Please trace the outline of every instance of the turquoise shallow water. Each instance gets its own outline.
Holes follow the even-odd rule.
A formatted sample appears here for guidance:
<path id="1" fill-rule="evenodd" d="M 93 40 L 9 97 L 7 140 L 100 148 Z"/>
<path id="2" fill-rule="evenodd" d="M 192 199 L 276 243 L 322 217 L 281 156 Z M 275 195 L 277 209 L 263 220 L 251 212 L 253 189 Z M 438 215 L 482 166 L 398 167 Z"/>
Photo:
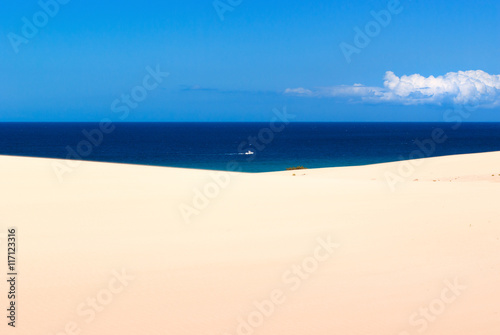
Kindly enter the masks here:
<path id="1" fill-rule="evenodd" d="M 284 170 L 288 167 L 300 165 L 310 168 L 361 165 L 408 159 L 411 153 L 420 153 L 423 157 L 493 151 L 500 151 L 500 123 L 465 123 L 456 128 L 452 123 L 293 123 L 286 125 L 277 122 L 276 124 L 262 123 L 116 123 L 102 130 L 98 123 L 0 123 L 0 154 L 39 157 L 80 159 L 94 161 L 222 170 L 237 168 L 246 172 L 260 172 Z M 432 134 L 435 129 L 442 129 L 440 144 L 432 139 Z"/>

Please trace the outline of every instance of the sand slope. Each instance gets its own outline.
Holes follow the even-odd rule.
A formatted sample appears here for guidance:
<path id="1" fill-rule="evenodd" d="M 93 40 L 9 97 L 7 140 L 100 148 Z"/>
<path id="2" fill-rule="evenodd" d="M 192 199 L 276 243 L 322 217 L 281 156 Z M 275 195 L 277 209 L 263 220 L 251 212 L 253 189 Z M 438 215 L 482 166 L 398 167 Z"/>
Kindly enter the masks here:
<path id="1" fill-rule="evenodd" d="M 53 160 L 0 156 L 0 233 L 5 233 L 9 225 L 18 227 L 18 317 L 16 330 L 7 327 L 7 319 L 2 315 L 1 334 L 176 334 L 210 335 L 221 334 L 303 335 L 362 334 L 434 334 L 500 334 L 500 152 L 425 159 L 411 164 L 414 168 L 404 178 L 397 172 L 402 163 L 260 174 L 220 173 L 207 171 L 84 162 L 60 183 L 53 171 Z M 7 284 L 3 279 L 0 285 L 0 304 L 7 306 Z M 389 172 L 402 177 L 392 189 L 386 180 Z M 5 235 L 2 240 L 0 259 L 5 259 Z M 180 209 L 194 213 L 186 220 Z"/>

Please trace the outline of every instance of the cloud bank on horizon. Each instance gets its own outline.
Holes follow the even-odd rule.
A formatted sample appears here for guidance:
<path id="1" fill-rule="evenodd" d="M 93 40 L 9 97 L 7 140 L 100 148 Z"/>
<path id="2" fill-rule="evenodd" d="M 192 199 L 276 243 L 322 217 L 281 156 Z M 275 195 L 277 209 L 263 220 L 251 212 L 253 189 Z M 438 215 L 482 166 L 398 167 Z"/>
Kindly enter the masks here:
<path id="1" fill-rule="evenodd" d="M 442 76 L 435 77 L 433 76 L 425 77 L 419 74 L 398 77 L 391 71 L 386 71 L 383 87 L 366 86 L 359 84 L 317 88 L 313 90 L 304 88 L 287 88 L 283 94 L 308 97 L 334 97 L 347 99 L 351 102 L 382 103 L 391 103 L 407 105 L 432 104 L 436 105 L 453 104 L 472 105 L 478 107 L 490 108 L 500 106 L 500 75 L 491 75 L 481 70 L 450 72 Z"/>

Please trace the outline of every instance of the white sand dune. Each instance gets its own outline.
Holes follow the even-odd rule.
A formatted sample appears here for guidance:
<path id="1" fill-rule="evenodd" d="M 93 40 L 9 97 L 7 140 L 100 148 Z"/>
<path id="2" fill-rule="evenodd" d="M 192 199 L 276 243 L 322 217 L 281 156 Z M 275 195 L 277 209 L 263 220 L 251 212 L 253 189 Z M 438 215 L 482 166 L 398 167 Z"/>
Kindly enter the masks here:
<path id="1" fill-rule="evenodd" d="M 500 335 L 500 152 L 423 159 L 417 162 L 379 164 L 370 166 L 291 171 L 260 174 L 226 173 L 195 170 L 84 162 L 60 182 L 53 171 L 54 160 L 0 156 L 0 235 L 13 225 L 18 229 L 17 321 L 15 330 L 7 326 L 7 282 L 2 280 L 0 286 L 0 302 L 3 311 L 1 333 L 26 335 L 73 334 L 95 335 L 114 334 L 133 334 L 214 335 L 218 334 L 301 335 L 370 335 L 436 334 L 443 335 Z M 402 169 L 401 163 L 414 167 L 391 188 L 386 178 Z M 1 252 L 3 275 L 7 274 L 5 234 L 2 239 Z M 213 192 L 205 200 L 198 192 Z"/>

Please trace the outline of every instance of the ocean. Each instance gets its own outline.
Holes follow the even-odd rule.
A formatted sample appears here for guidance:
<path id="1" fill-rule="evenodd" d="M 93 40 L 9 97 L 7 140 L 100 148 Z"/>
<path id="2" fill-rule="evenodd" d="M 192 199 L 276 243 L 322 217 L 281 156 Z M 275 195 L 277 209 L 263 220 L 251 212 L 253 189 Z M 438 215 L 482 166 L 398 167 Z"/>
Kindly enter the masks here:
<path id="1" fill-rule="evenodd" d="M 287 125 L 264 123 L 114 123 L 103 128 L 97 123 L 0 123 L 0 155 L 79 159 L 93 161 L 218 170 L 236 169 L 246 172 L 260 172 L 279 171 L 294 166 L 313 168 L 364 165 L 412 158 L 495 151 L 500 151 L 500 123 L 465 123 L 458 125 L 451 123 L 291 123 Z"/>

